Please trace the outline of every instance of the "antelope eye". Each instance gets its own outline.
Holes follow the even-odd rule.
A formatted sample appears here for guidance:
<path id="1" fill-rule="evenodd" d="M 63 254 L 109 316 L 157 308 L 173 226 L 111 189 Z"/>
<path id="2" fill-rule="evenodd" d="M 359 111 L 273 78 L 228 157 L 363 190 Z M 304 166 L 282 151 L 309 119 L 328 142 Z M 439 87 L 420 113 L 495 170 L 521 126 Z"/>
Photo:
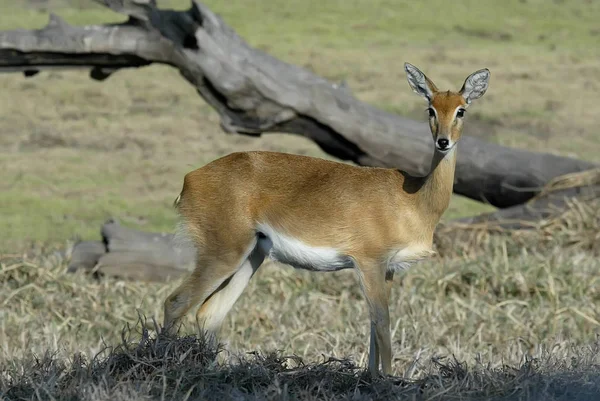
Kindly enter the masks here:
<path id="1" fill-rule="evenodd" d="M 436 117 L 435 116 L 435 110 L 434 112 L 433 108 L 428 108 L 427 111 L 430 118 Z"/>
<path id="2" fill-rule="evenodd" d="M 459 109 L 456 114 L 457 118 L 462 118 L 464 117 L 465 109 Z"/>

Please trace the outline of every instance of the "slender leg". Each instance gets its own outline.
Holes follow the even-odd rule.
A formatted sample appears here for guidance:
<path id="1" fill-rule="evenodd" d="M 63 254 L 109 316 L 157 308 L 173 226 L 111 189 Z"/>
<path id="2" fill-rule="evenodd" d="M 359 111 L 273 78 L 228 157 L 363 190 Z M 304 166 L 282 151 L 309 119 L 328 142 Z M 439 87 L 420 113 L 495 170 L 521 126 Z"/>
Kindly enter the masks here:
<path id="1" fill-rule="evenodd" d="M 243 263 L 247 260 L 249 249 L 254 248 L 256 240 L 253 236 L 245 241 L 248 245 L 237 250 L 225 253 L 219 247 L 200 249 L 196 267 L 192 274 L 185 279 L 166 299 L 164 305 L 164 317 L 163 330 L 168 333 L 172 333 L 179 328 L 180 321 L 191 308 L 204 303 L 208 297 L 212 294 L 238 271 Z"/>
<path id="2" fill-rule="evenodd" d="M 370 327 L 370 337 L 369 360 L 369 370 L 374 378 L 380 373 L 378 372 L 380 361 L 379 347 L 376 340 L 377 336 L 376 331 L 376 326 L 374 322 L 371 322 Z"/>
<path id="3" fill-rule="evenodd" d="M 209 340 L 215 342 L 223 321 L 227 314 L 240 296 L 252 277 L 264 260 L 265 256 L 257 247 L 254 252 L 242 264 L 238 271 L 229 279 L 206 300 L 197 311 L 196 318 L 199 328 L 205 331 Z"/>
<path id="4" fill-rule="evenodd" d="M 391 279 L 386 281 L 386 274 L 383 267 L 377 264 L 370 265 L 361 267 L 361 282 L 363 291 L 368 303 L 371 323 L 371 333 L 369 357 L 369 371 L 374 378 L 378 375 L 379 361 L 381 360 L 383 374 L 387 375 L 391 375 L 391 344 L 388 300 L 391 287 Z"/>
<path id="5" fill-rule="evenodd" d="M 163 330 L 167 333 L 171 334 L 178 330 L 181 320 L 191 308 L 204 302 L 208 296 L 218 289 L 237 269 L 237 267 L 215 262 L 209 263 L 203 261 L 199 261 L 195 271 L 176 289 L 166 298 L 164 305 L 164 317 Z"/>
<path id="6" fill-rule="evenodd" d="M 371 372 L 376 372 L 379 366 L 380 360 L 380 350 L 376 341 L 377 333 L 376 326 L 372 321 L 371 325 L 370 344 L 369 365 Z M 386 299 L 389 306 L 389 301 L 391 292 L 391 288 L 393 284 L 394 271 L 387 271 L 385 277 L 385 281 Z"/>

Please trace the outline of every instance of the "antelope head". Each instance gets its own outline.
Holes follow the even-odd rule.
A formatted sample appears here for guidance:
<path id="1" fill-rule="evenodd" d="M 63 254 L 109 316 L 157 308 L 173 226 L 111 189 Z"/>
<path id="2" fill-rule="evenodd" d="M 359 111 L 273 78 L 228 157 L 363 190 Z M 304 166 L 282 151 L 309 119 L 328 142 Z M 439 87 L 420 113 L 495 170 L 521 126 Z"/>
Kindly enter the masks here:
<path id="1" fill-rule="evenodd" d="M 421 71 L 417 67 L 405 62 L 405 69 L 409 83 L 413 91 L 427 99 L 428 103 L 427 111 L 429 119 L 429 125 L 434 141 L 436 150 L 444 154 L 449 152 L 454 147 L 461 137 L 464 117 L 467 109 L 472 101 L 483 96 L 488 87 L 490 72 L 487 68 L 476 71 L 467 77 L 462 87 L 458 92 L 448 91 L 440 92 L 434 83 Z"/>

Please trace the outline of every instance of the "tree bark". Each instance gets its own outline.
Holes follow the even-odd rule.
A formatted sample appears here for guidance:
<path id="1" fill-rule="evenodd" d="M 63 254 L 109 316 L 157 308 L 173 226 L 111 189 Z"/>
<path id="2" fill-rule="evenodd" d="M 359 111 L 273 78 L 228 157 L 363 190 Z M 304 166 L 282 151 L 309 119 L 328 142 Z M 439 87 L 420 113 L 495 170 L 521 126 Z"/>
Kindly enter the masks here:
<path id="1" fill-rule="evenodd" d="M 92 79 L 103 80 L 121 68 L 141 67 L 154 63 L 168 64 L 178 69 L 182 75 L 221 116 L 221 126 L 227 132 L 258 136 L 270 132 L 282 132 L 302 135 L 314 141 L 326 152 L 336 157 L 367 166 L 382 166 L 401 169 L 415 175 L 427 174 L 434 146 L 426 124 L 382 111 L 355 98 L 346 87 L 331 82 L 304 69 L 278 60 L 246 43 L 216 15 L 200 2 L 194 1 L 188 11 L 161 10 L 157 8 L 154 0 L 94 0 L 115 11 L 129 16 L 129 21 L 119 24 L 79 27 L 70 26 L 55 15 L 51 15 L 49 24 L 41 30 L 21 30 L 0 32 L 0 72 L 22 71 L 29 77 L 47 68 L 90 68 Z M 588 170 L 596 166 L 585 161 L 505 147 L 465 135 L 460 142 L 454 191 L 458 194 L 502 208 L 519 205 L 532 198 L 549 181 L 564 174 Z"/>
<path id="2" fill-rule="evenodd" d="M 82 241 L 74 245 L 67 271 L 72 272 L 79 270 L 91 272 L 97 275 L 105 275 L 134 280 L 164 282 L 181 277 L 193 269 L 196 255 L 194 249 L 183 246 L 179 246 L 173 242 L 173 235 L 165 233 L 148 233 L 122 226 L 112 218 L 101 226 L 102 241 Z"/>

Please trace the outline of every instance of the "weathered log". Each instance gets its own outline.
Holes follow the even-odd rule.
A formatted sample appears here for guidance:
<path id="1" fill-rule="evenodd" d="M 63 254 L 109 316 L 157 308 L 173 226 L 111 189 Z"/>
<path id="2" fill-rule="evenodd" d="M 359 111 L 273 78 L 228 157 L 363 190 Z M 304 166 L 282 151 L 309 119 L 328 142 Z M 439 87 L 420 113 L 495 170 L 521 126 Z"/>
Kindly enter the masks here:
<path id="1" fill-rule="evenodd" d="M 153 0 L 94 0 L 116 11 L 129 16 L 129 20 L 121 24 L 73 27 L 52 14 L 49 24 L 42 30 L 21 30 L 0 32 L 0 71 L 23 71 L 28 77 L 45 68 L 92 68 L 91 78 L 103 80 L 119 69 L 161 63 L 173 66 L 221 116 L 221 126 L 225 131 L 257 136 L 269 132 L 284 132 L 302 135 L 312 140 L 331 155 L 363 165 L 393 167 L 418 175 L 426 174 L 433 148 L 426 124 L 382 111 L 358 100 L 345 87 L 337 85 L 302 68 L 282 62 L 247 44 L 216 15 L 200 2 L 194 1 L 188 11 L 160 10 Z M 461 141 L 454 189 L 456 193 L 502 208 L 518 205 L 532 198 L 549 181 L 560 175 L 587 170 L 596 166 L 590 163 L 574 159 L 504 147 L 465 135 Z"/>
<path id="2" fill-rule="evenodd" d="M 194 267 L 195 253 L 191 248 L 173 242 L 174 235 L 165 233 L 149 233 L 122 226 L 112 219 L 103 224 L 101 229 L 102 241 L 83 241 L 75 244 L 68 268 L 68 272 L 74 272 L 80 269 L 97 274 L 136 280 L 163 282 L 178 278 L 188 273 Z"/>
<path id="3" fill-rule="evenodd" d="M 177 266 L 175 261 L 169 261 L 167 255 L 160 257 L 154 253 L 148 253 L 137 251 L 131 252 L 123 251 L 125 252 L 107 253 L 101 258 L 93 271 L 109 276 L 132 280 L 154 282 L 167 282 L 181 277 L 190 272 Z"/>
<path id="4" fill-rule="evenodd" d="M 110 219 L 101 227 L 101 234 L 108 253 L 127 252 L 152 253 L 156 255 L 155 259 L 161 262 L 161 257 L 165 260 L 174 260 L 175 264 L 184 268 L 187 263 L 194 258 L 194 254 L 191 249 L 180 246 L 174 246 L 172 234 L 143 232 L 120 225 L 116 220 Z"/>
<path id="5" fill-rule="evenodd" d="M 101 257 L 106 254 L 107 250 L 103 241 L 79 241 L 73 246 L 67 271 L 70 272 L 74 272 L 80 269 L 91 271 L 96 265 Z"/>

